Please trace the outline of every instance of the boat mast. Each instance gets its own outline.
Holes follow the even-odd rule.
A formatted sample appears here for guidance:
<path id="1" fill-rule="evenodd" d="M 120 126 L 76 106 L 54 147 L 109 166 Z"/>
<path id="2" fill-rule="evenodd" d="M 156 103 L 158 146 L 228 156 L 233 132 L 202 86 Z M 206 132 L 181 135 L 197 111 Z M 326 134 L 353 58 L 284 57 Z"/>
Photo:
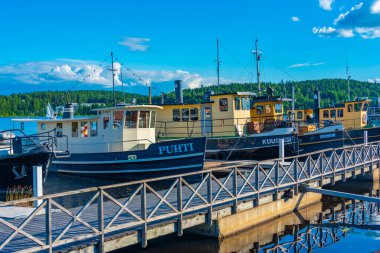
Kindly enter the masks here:
<path id="1" fill-rule="evenodd" d="M 261 57 L 261 52 L 259 52 L 258 44 L 258 40 L 256 38 L 255 45 L 255 51 L 254 51 L 256 58 L 256 66 L 257 80 L 259 96 L 261 96 L 261 92 L 260 75 L 260 69 L 259 64 Z"/>
<path id="2" fill-rule="evenodd" d="M 114 64 L 113 53 L 111 50 L 111 66 L 112 78 L 113 90 L 113 94 L 114 106 L 116 106 L 115 88 L 115 84 L 114 79 L 115 75 L 114 70 L 115 72 L 114 68 Z"/>
<path id="3" fill-rule="evenodd" d="M 350 81 L 351 77 L 349 73 L 348 59 L 347 52 L 347 45 L 345 42 L 345 48 L 346 64 L 346 70 L 347 84 L 348 100 L 350 100 Z"/>
<path id="4" fill-rule="evenodd" d="M 216 47 L 217 51 L 216 50 L 217 56 L 216 61 L 217 67 L 217 86 L 219 86 L 220 82 L 220 65 L 219 50 L 219 41 L 217 37 L 217 49 Z"/>

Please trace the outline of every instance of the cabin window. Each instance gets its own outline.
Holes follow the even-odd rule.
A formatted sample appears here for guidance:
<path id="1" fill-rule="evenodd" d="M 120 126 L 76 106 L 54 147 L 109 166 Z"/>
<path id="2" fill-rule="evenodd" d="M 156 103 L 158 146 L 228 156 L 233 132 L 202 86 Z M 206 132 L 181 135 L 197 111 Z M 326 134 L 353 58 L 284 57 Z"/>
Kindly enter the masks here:
<path id="1" fill-rule="evenodd" d="M 107 129 L 109 126 L 109 120 L 110 122 L 109 116 L 105 116 L 107 117 L 103 117 L 103 129 Z"/>
<path id="2" fill-rule="evenodd" d="M 271 113 L 271 109 L 270 105 L 265 105 L 265 112 L 266 114 L 270 114 Z"/>
<path id="3" fill-rule="evenodd" d="M 148 111 L 140 111 L 139 114 L 139 128 L 148 128 L 149 126 L 150 112 Z"/>
<path id="4" fill-rule="evenodd" d="M 124 111 L 114 111 L 113 114 L 113 129 L 118 129 L 122 128 L 123 112 Z"/>
<path id="5" fill-rule="evenodd" d="M 347 111 L 350 112 L 354 111 L 353 110 L 353 105 L 351 104 L 350 103 L 347 107 Z"/>
<path id="6" fill-rule="evenodd" d="M 137 127 L 137 123 L 138 111 L 126 111 L 126 115 L 124 128 L 135 128 Z"/>
<path id="7" fill-rule="evenodd" d="M 156 112 L 155 111 L 151 111 L 151 117 L 150 124 L 150 128 L 155 128 L 156 114 Z"/>
<path id="8" fill-rule="evenodd" d="M 62 137 L 63 133 L 63 124 L 61 123 L 57 123 L 56 128 L 56 133 L 57 137 Z"/>
<path id="9" fill-rule="evenodd" d="M 354 110 L 355 112 L 359 112 L 361 110 L 362 104 L 363 103 L 355 103 L 354 106 Z"/>
<path id="10" fill-rule="evenodd" d="M 78 137 L 78 122 L 72 122 L 72 137 Z"/>
<path id="11" fill-rule="evenodd" d="M 83 137 L 87 138 L 88 136 L 88 123 L 86 122 L 81 122 L 81 137 Z"/>
<path id="12" fill-rule="evenodd" d="M 97 136 L 97 121 L 91 121 L 90 124 L 90 128 L 91 128 L 90 132 L 90 136 Z"/>
<path id="13" fill-rule="evenodd" d="M 343 109 L 338 109 L 338 113 L 337 114 L 339 118 L 342 118 L 343 116 Z"/>
<path id="14" fill-rule="evenodd" d="M 334 109 L 330 111 L 330 118 L 335 118 L 336 116 L 336 110 Z"/>
<path id="15" fill-rule="evenodd" d="M 41 130 L 46 130 L 46 123 L 41 123 Z"/>
<path id="16" fill-rule="evenodd" d="M 180 110 L 178 109 L 173 109 L 173 121 L 180 121 Z"/>
<path id="17" fill-rule="evenodd" d="M 302 120 L 303 118 L 303 112 L 302 111 L 298 111 L 297 114 L 297 120 Z"/>
<path id="18" fill-rule="evenodd" d="M 189 109 L 187 108 L 183 108 L 182 111 L 182 121 L 189 121 Z"/>
<path id="19" fill-rule="evenodd" d="M 220 99 L 219 100 L 219 107 L 220 111 L 228 111 L 228 99 L 226 98 L 222 98 Z"/>
<path id="20" fill-rule="evenodd" d="M 368 109 L 368 103 L 364 103 L 363 110 L 363 111 L 367 111 Z"/>
<path id="21" fill-rule="evenodd" d="M 275 104 L 275 113 L 282 113 L 282 104 Z"/>
<path id="22" fill-rule="evenodd" d="M 258 115 L 262 115 L 263 113 L 263 106 L 258 106 L 256 107 L 257 113 Z"/>
<path id="23" fill-rule="evenodd" d="M 235 97 L 235 110 L 241 110 L 241 99 L 237 97 L 236 99 Z"/>
<path id="24" fill-rule="evenodd" d="M 323 110 L 323 118 L 329 118 L 329 111 L 327 110 Z"/>
<path id="25" fill-rule="evenodd" d="M 191 108 L 190 112 L 191 116 L 191 120 L 193 121 L 197 121 L 199 118 L 198 108 Z"/>
<path id="26" fill-rule="evenodd" d="M 248 97 L 244 98 L 243 96 L 242 101 L 242 109 L 245 110 L 250 110 L 250 99 Z"/>

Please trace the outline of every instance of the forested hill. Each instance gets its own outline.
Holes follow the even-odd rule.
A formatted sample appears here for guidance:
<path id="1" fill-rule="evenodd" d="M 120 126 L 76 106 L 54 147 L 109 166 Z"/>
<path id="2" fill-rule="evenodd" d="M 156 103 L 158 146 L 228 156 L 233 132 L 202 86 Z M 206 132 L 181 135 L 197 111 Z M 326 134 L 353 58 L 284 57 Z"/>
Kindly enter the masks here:
<path id="1" fill-rule="evenodd" d="M 80 91 L 51 91 L 13 94 L 8 96 L 0 96 L 0 115 L 5 116 L 27 116 L 45 115 L 46 104 L 51 103 L 53 107 L 64 105 L 68 102 L 78 103 L 79 107 L 76 113 L 82 115 L 91 114 L 91 109 L 103 106 L 109 106 L 113 104 L 112 91 L 96 90 L 82 90 Z M 270 87 L 274 89 L 275 95 L 279 95 L 290 98 L 292 83 L 295 87 L 296 107 L 312 107 L 313 103 L 313 92 L 316 87 L 321 91 L 322 106 L 347 100 L 347 81 L 343 79 L 324 79 L 320 80 L 315 80 L 295 82 L 277 83 L 263 83 L 261 87 L 264 89 Z M 257 84 L 253 83 L 234 83 L 234 84 L 215 86 L 184 90 L 184 102 L 198 102 L 202 101 L 204 92 L 211 89 L 216 93 L 243 91 L 257 92 Z M 375 83 L 350 80 L 351 98 L 358 97 L 367 97 L 373 99 L 380 96 L 380 85 Z M 147 96 L 126 93 L 116 92 L 117 101 L 123 101 L 130 102 L 132 98 L 136 98 L 138 104 L 147 103 L 148 99 Z M 175 102 L 173 91 L 166 95 L 166 102 Z M 158 95 L 153 98 L 153 104 L 159 104 L 161 99 Z"/>

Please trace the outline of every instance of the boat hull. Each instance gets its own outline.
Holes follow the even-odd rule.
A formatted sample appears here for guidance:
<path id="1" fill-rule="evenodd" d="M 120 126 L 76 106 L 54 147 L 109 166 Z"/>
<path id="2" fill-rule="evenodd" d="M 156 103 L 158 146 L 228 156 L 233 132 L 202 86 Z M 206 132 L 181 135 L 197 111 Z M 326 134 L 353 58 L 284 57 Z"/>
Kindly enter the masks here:
<path id="1" fill-rule="evenodd" d="M 101 153 L 93 153 L 71 154 L 71 156 L 66 158 L 58 158 L 53 161 L 53 169 L 60 173 L 67 173 L 88 176 L 95 176 L 113 178 L 128 178 L 135 179 L 156 177 L 197 171 L 202 170 L 204 164 L 205 148 L 206 138 L 196 138 L 192 139 L 187 139 L 161 142 L 152 144 L 146 150 L 136 151 L 115 152 Z"/>
<path id="2" fill-rule="evenodd" d="M 209 138 L 207 141 L 206 158 L 216 158 L 224 160 L 247 159 L 262 160 L 274 158 L 278 158 L 279 154 L 279 143 L 280 139 L 284 139 L 285 145 L 285 149 L 289 152 L 294 152 L 298 150 L 297 145 L 297 135 L 292 132 L 285 134 L 266 135 L 260 136 L 259 134 L 255 135 L 238 137 L 216 138 Z"/>
<path id="3" fill-rule="evenodd" d="M 43 166 L 44 171 L 49 167 L 52 156 L 52 152 L 44 148 L 38 149 L 40 148 L 34 150 L 27 153 L 23 153 L 0 157 L 0 169 L 1 173 L 0 182 L 0 189 L 4 190 L 10 187 L 21 186 L 21 187 L 30 186 L 33 184 L 33 166 Z M 18 178 L 15 173 L 21 174 L 23 168 L 26 175 Z"/>

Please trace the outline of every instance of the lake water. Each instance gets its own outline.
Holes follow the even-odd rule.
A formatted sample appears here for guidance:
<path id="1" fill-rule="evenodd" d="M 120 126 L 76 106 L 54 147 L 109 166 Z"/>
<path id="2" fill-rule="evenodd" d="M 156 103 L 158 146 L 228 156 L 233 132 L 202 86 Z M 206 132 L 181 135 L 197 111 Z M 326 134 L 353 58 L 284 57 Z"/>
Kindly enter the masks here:
<path id="1" fill-rule="evenodd" d="M 344 202 L 346 212 L 343 212 L 342 207 L 343 200 L 324 197 L 322 201 L 296 213 L 291 214 L 254 227 L 236 235 L 221 240 L 186 234 L 181 237 L 171 235 L 148 241 L 148 248 L 142 249 L 139 244 L 116 252 L 142 252 L 146 253 L 179 252 L 188 253 L 192 252 L 205 253 L 248 252 L 254 253 L 261 252 L 269 253 L 292 252 L 315 252 L 319 253 L 342 252 L 357 252 L 380 253 L 380 205 L 369 205 L 361 203 L 354 204 L 348 200 Z M 104 185 L 121 182 L 109 179 L 91 178 L 58 174 L 50 172 L 44 184 L 44 194 L 60 192 L 88 187 Z M 367 193 L 379 189 L 379 182 L 350 182 L 340 186 L 342 191 L 349 191 L 360 194 Z M 81 205 L 86 198 L 77 196 L 59 201 L 67 207 Z M 13 123 L 10 118 L 0 118 L 0 129 L 19 128 L 19 123 Z M 35 123 L 30 122 L 25 124 L 25 132 L 31 134 L 36 132 L 37 128 Z M 353 223 L 352 215 L 342 222 L 342 217 L 349 212 L 357 214 Z M 334 219 L 329 211 L 333 208 L 337 210 Z M 359 211 L 353 212 L 354 208 Z"/>

